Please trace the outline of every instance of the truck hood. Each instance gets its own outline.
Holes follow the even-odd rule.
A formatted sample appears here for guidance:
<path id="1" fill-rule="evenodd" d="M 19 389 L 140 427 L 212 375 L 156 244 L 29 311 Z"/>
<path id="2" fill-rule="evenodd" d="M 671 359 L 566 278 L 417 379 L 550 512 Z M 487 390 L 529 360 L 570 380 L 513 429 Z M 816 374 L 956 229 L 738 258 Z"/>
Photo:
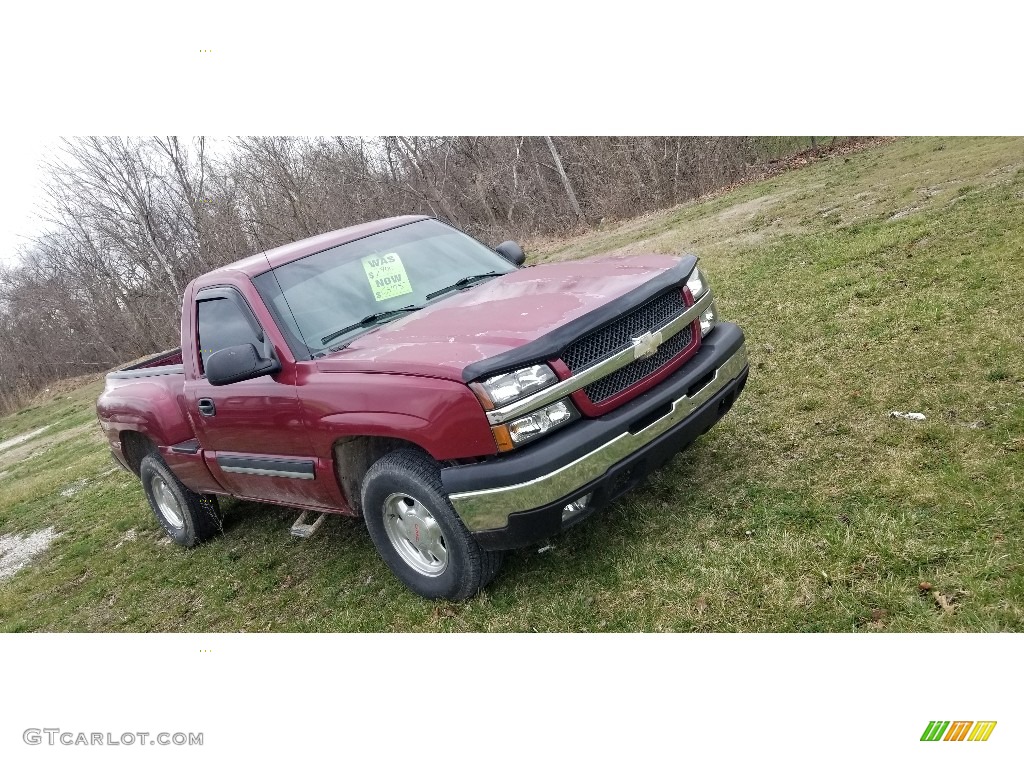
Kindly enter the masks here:
<path id="1" fill-rule="evenodd" d="M 345 348 L 316 361 L 317 368 L 324 372 L 377 372 L 438 377 L 462 381 L 466 367 L 528 344 L 640 287 L 692 256 L 647 255 L 639 256 L 605 256 L 525 268 L 480 283 L 362 335 Z"/>

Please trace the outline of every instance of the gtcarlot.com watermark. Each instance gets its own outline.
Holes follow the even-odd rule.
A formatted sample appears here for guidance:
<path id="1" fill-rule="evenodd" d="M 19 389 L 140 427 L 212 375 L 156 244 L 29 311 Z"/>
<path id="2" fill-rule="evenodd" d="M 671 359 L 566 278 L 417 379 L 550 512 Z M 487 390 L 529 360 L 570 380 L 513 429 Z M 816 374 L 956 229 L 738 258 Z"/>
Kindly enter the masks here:
<path id="1" fill-rule="evenodd" d="M 164 732 L 125 732 L 118 734 L 103 732 L 66 731 L 59 728 L 27 728 L 22 735 L 24 743 L 29 745 L 74 746 L 202 746 L 204 742 L 204 733 Z"/>

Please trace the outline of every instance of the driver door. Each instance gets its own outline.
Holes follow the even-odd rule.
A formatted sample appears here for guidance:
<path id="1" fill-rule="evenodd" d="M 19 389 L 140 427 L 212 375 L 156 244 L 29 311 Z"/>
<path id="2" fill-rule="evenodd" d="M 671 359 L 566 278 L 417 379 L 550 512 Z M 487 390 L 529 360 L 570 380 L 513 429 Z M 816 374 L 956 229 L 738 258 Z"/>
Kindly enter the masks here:
<path id="1" fill-rule="evenodd" d="M 284 504 L 323 504 L 316 479 L 316 465 L 311 446 L 302 424 L 302 414 L 294 382 L 295 365 L 278 351 L 283 366 L 277 373 L 221 386 L 213 386 L 207 381 L 204 371 L 205 363 L 215 351 L 241 344 L 253 344 L 258 350 L 263 348 L 263 331 L 242 295 L 234 288 L 203 289 L 197 294 L 195 323 L 198 375 L 186 383 L 185 392 L 189 413 L 210 471 L 224 488 L 233 495 Z"/>

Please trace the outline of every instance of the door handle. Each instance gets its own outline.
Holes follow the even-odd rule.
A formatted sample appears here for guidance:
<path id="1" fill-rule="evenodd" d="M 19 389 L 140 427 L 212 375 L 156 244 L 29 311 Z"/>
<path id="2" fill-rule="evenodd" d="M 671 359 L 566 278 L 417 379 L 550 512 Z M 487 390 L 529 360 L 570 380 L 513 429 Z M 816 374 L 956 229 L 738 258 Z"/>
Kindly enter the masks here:
<path id="1" fill-rule="evenodd" d="M 211 417 L 215 415 L 216 409 L 213 399 L 209 398 L 200 398 L 197 403 L 198 411 L 204 416 Z"/>

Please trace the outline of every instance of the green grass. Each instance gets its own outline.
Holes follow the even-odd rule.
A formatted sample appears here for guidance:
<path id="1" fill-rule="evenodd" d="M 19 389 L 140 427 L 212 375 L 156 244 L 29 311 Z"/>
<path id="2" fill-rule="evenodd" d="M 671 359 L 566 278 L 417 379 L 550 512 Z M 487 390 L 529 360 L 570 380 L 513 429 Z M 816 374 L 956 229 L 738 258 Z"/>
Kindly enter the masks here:
<path id="1" fill-rule="evenodd" d="M 0 587 L 0 628 L 12 631 L 463 631 L 1021 631 L 1024 623 L 1024 351 L 1019 308 L 1024 305 L 1024 139 L 906 139 L 846 157 L 835 157 L 704 201 L 641 217 L 566 241 L 540 243 L 530 250 L 533 263 L 600 253 L 691 250 L 700 254 L 725 316 L 743 325 L 753 366 L 744 396 L 720 424 L 624 500 L 552 541 L 553 549 L 513 552 L 495 583 L 482 595 L 462 605 L 430 603 L 407 592 L 384 568 L 359 520 L 333 519 L 310 541 L 289 538 L 292 511 L 227 501 L 227 534 L 192 552 L 166 546 L 133 475 L 114 472 L 97 429 L 87 428 L 98 382 L 0 421 L 0 441 L 52 422 L 73 435 L 31 458 L 0 469 L 0 533 L 29 532 L 53 524 L 61 534 L 48 552 Z M 889 418 L 893 410 L 925 412 L 924 423 Z M 58 493 L 87 478 L 75 496 Z"/>

